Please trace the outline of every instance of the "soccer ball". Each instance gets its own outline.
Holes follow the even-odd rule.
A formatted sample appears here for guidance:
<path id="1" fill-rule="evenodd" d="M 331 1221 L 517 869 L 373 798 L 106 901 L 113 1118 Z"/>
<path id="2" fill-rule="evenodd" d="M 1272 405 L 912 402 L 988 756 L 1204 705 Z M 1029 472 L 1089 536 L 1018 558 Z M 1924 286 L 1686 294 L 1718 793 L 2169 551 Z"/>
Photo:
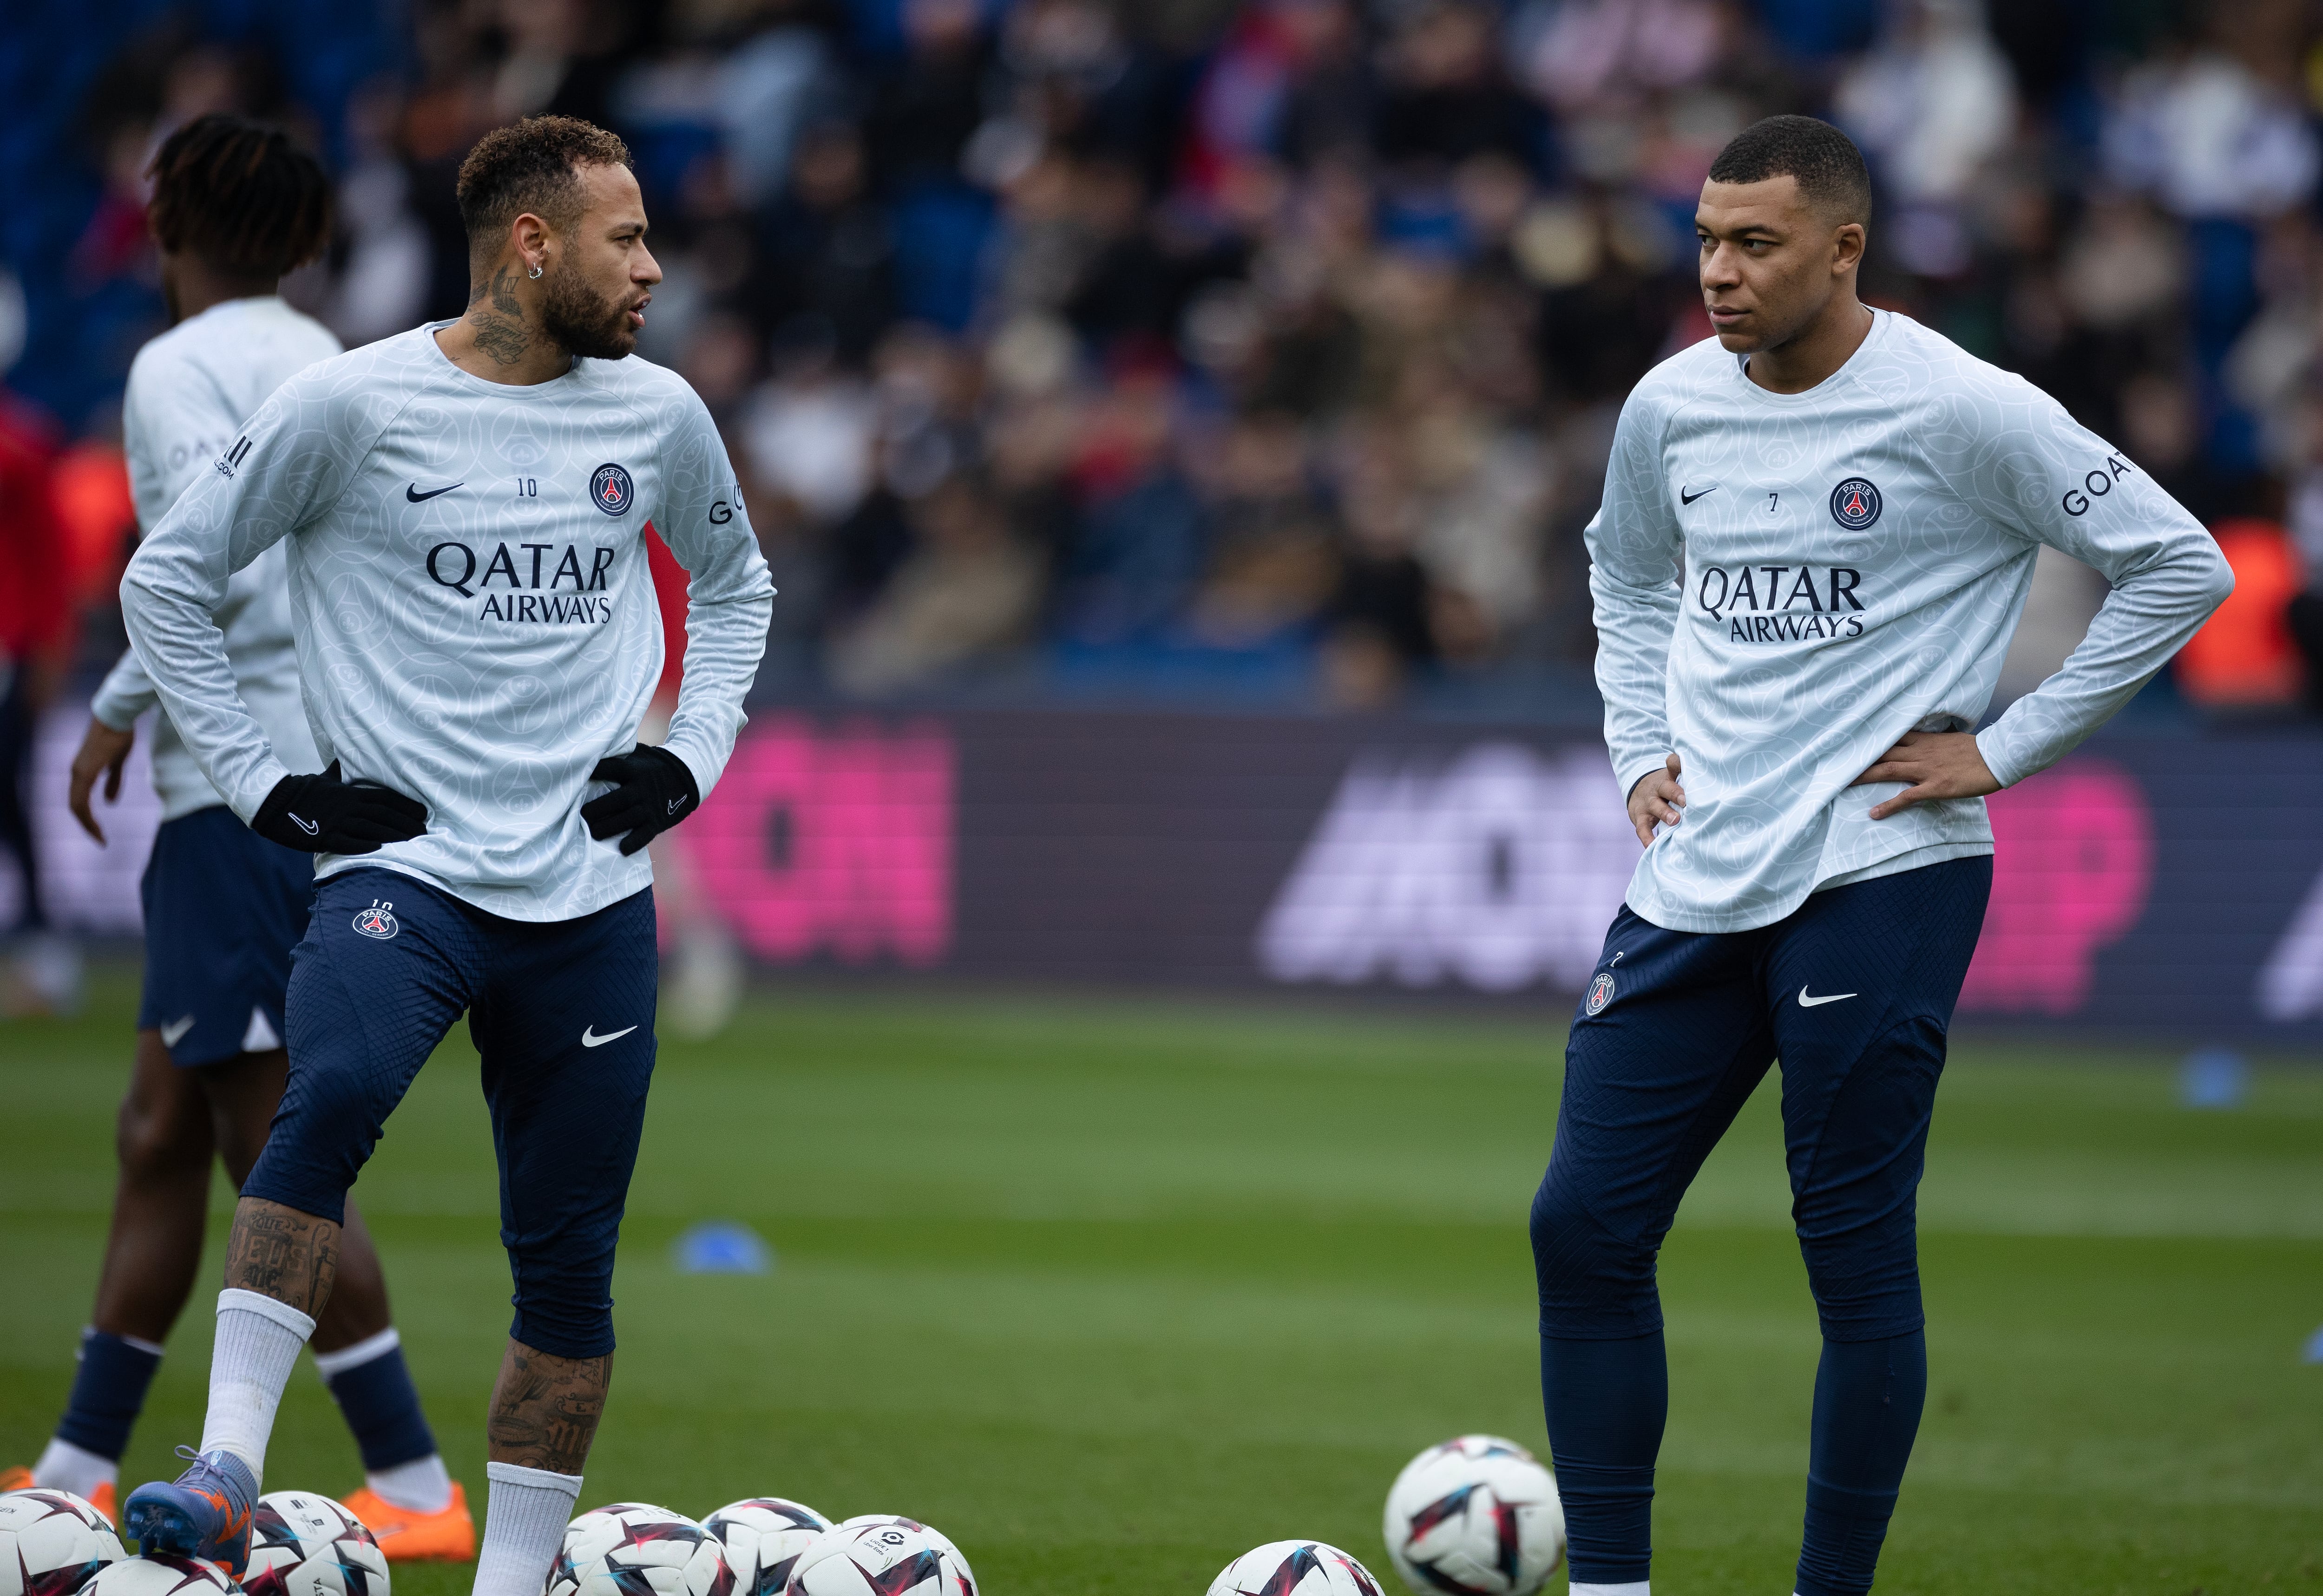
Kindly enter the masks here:
<path id="1" fill-rule="evenodd" d="M 897 1527 L 926 1536 L 946 1555 L 955 1562 L 964 1575 L 969 1565 L 957 1546 L 941 1532 L 919 1521 L 900 1516 L 871 1514 L 856 1516 L 840 1522 L 840 1528 L 854 1528 L 866 1526 Z M 973 1581 L 971 1577 L 965 1582 L 969 1589 L 973 1590 Z"/>
<path id="2" fill-rule="evenodd" d="M 33 1488 L 0 1494 L 0 1596 L 75 1596 L 104 1568 L 124 1558 L 127 1554 L 112 1525 L 84 1498 L 59 1490 Z"/>
<path id="3" fill-rule="evenodd" d="M 1327 1544 L 1313 1541 L 1291 1540 L 1266 1544 L 1237 1557 L 1212 1582 L 1207 1596 L 1382 1596 L 1377 1582 L 1359 1562 L 1346 1553 Z"/>
<path id="4" fill-rule="evenodd" d="M 240 1584 L 248 1596 L 389 1596 L 390 1573 L 384 1555 L 372 1534 L 338 1501 L 315 1493 L 286 1490 L 262 1496 L 253 1511 L 251 1556 Z"/>
<path id="5" fill-rule="evenodd" d="M 978 1596 L 975 1580 L 967 1560 L 945 1536 L 917 1521 L 895 1516 L 868 1515 L 849 1519 L 819 1537 L 797 1557 L 790 1576 L 786 1596 Z"/>
<path id="6" fill-rule="evenodd" d="M 549 1573 L 544 1596 L 730 1596 L 735 1582 L 720 1542 L 693 1519 L 663 1508 L 646 1504 L 619 1503 L 582 1514 L 568 1525 L 560 1553 Z"/>
<path id="7" fill-rule="evenodd" d="M 832 1527 L 831 1522 L 815 1510 L 798 1502 L 776 1497 L 758 1497 L 739 1500 L 717 1510 L 703 1520 L 703 1528 L 720 1542 L 734 1581 L 734 1596 L 781 1596 L 798 1555 L 821 1534 Z"/>
<path id="8" fill-rule="evenodd" d="M 169 1555 L 146 1555 L 128 1557 L 106 1565 L 81 1589 L 81 1596 L 234 1596 L 239 1589 L 222 1571 L 207 1561 Z"/>
<path id="9" fill-rule="evenodd" d="M 1410 1588 L 1431 1596 L 1532 1596 L 1564 1561 L 1565 1521 L 1554 1478 L 1526 1449 L 1510 1440 L 1472 1434 L 1433 1446 L 1419 1454 L 1398 1475 L 1386 1501 L 1383 1532 L 1391 1559 Z"/>
<path id="10" fill-rule="evenodd" d="M 891 1526 L 919 1532 L 928 1536 L 943 1551 L 965 1565 L 965 1560 L 956 1545 L 941 1532 L 920 1521 L 896 1515 L 867 1514 L 853 1517 L 841 1521 L 838 1528 L 854 1528 L 868 1526 Z"/>

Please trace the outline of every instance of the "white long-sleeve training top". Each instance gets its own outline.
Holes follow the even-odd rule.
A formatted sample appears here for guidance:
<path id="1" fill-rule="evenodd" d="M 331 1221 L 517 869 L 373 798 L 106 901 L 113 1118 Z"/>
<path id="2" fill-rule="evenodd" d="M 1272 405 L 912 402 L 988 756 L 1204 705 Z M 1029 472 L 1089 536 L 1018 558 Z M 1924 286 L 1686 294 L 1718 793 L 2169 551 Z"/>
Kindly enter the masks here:
<path id="1" fill-rule="evenodd" d="M 663 665 L 663 637 L 641 531 L 650 519 L 690 575 L 686 671 L 665 747 L 685 762 L 706 798 L 730 757 L 764 643 L 774 594 L 727 455 L 706 408 L 682 379 L 643 360 L 576 360 L 567 374 L 532 387 L 495 383 L 458 370 L 435 341 L 441 322 L 310 366 L 279 389 L 150 534 L 131 563 L 121 590 L 131 637 L 174 723 L 214 785 L 246 821 L 289 769 L 242 702 L 210 615 L 235 572 L 280 542 L 285 547 L 300 680 L 320 761 L 417 797 L 431 811 L 426 835 L 359 857 L 318 855 L 317 875 L 376 865 L 421 878 L 490 913 L 527 922 L 574 919 L 642 889 L 652 878 L 647 856 L 591 839 L 578 812 L 597 759 L 629 748 Z"/>
<path id="2" fill-rule="evenodd" d="M 225 300 L 147 342 L 132 363 L 123 406 L 124 445 L 140 532 L 151 533 L 188 484 L 207 472 L 267 396 L 298 370 L 342 353 L 338 339 L 323 326 L 272 296 Z M 284 553 L 278 546 L 234 573 L 216 616 L 237 693 L 280 757 L 295 770 L 321 768 L 300 698 Z M 165 712 L 156 716 L 151 752 L 153 780 L 166 821 L 223 803 Z M 160 701 L 133 647 L 106 677 L 91 704 L 95 718 L 121 731 Z"/>
<path id="3" fill-rule="evenodd" d="M 2080 743 L 2132 697 L 2231 592 L 2232 575 L 2209 534 L 2142 471 L 2040 390 L 1903 316 L 1878 310 L 1869 335 L 1841 370 L 1809 391 L 1784 396 L 1759 388 L 1713 337 L 1662 362 L 1634 390 L 1621 415 L 1600 512 L 1586 529 L 1607 739 L 1621 793 L 1679 753 L 1688 807 L 1644 852 L 1627 893 L 1633 912 L 1664 928 L 1712 933 L 1749 930 L 1787 917 L 1813 891 L 1993 849 L 1982 799 L 1922 803 L 1879 822 L 1868 813 L 1904 784 L 1849 785 L 1908 730 L 1970 730 L 1985 714 L 2043 542 L 2095 567 L 2114 585 L 2084 639 L 2057 673 L 1977 735 L 1983 757 L 2004 786 L 2047 766 Z"/>

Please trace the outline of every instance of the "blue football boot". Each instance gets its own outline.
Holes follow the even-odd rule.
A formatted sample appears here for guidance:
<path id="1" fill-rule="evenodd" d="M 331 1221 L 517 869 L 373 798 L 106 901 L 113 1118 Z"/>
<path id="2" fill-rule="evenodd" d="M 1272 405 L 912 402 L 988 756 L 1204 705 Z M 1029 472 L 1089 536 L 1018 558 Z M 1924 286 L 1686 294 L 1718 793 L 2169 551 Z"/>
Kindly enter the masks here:
<path id="1" fill-rule="evenodd" d="M 213 1562 L 239 1581 L 249 1561 L 258 1482 L 244 1461 L 223 1449 L 202 1454 L 180 1445 L 176 1453 L 190 1465 L 174 1482 L 150 1482 L 132 1492 L 124 1506 L 123 1533 L 140 1543 L 142 1555 L 168 1554 Z"/>

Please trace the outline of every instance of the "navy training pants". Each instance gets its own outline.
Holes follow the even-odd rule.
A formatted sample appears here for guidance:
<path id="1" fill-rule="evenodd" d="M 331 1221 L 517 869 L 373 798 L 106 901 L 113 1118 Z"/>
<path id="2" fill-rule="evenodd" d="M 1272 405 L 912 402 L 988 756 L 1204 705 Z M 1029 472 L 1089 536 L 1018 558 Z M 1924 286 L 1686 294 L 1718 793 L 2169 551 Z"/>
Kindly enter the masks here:
<path id="1" fill-rule="evenodd" d="M 319 882 L 307 933 L 295 950 L 288 998 L 289 1078 L 268 1142 L 243 1193 L 340 1222 L 346 1195 L 418 1071 L 464 1009 L 478 1053 L 499 1165 L 501 1232 L 515 1283 L 512 1339 L 558 1357 L 598 1357 L 614 1348 L 610 1287 L 619 1229 L 638 1150 L 654 1057 L 658 968 L 654 903 L 649 888 L 575 920 L 532 923 L 497 917 L 403 874 L 364 867 Z"/>
<path id="2" fill-rule="evenodd" d="M 1655 1260 L 1681 1199 L 1708 1154 L 1777 1056 L 1781 1059 L 1786 1147 L 1795 1225 L 1826 1342 L 1825 1379 L 1819 1380 L 1810 1495 L 1886 1519 L 1917 1421 L 1925 1371 L 1915 1238 L 1915 1197 L 1949 1024 L 1991 890 L 1989 857 L 1941 863 L 1813 894 L 1786 920 L 1747 932 L 1703 935 L 1656 928 L 1624 907 L 1616 916 L 1572 1032 L 1553 1154 L 1532 1209 L 1547 1416 L 1569 1523 L 1574 1580 L 1613 1584 L 1648 1578 L 1652 1466 L 1667 1401 Z M 1868 1588 L 1880 1534 L 1841 1525 L 1861 1573 L 1802 1581 L 1801 1591 Z M 1810 1511 L 1809 1555 L 1818 1569 L 1829 1563 Z M 1887 1349 L 1866 1360 L 1831 1349 L 1876 1342 Z"/>

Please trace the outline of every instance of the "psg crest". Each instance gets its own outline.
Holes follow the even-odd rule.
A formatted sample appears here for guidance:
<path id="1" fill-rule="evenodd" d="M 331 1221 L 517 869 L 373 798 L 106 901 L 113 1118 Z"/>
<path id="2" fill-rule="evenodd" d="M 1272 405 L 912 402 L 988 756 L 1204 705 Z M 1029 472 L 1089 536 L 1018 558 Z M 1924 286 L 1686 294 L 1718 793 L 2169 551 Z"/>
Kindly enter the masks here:
<path id="1" fill-rule="evenodd" d="M 1597 974 L 1588 991 L 1585 1003 L 1585 1014 L 1595 1016 L 1605 1009 L 1615 995 L 1617 986 L 1611 972 Z"/>
<path id="2" fill-rule="evenodd" d="M 597 468 L 591 479 L 590 491 L 592 502 L 608 516 L 618 517 L 626 513 L 633 502 L 634 491 L 631 477 L 621 464 L 609 463 Z"/>
<path id="3" fill-rule="evenodd" d="M 395 937 L 399 930 L 399 922 L 391 912 L 392 905 L 374 900 L 371 906 L 358 913 L 353 920 L 353 929 L 358 933 L 375 940 L 388 940 Z"/>
<path id="4" fill-rule="evenodd" d="M 1882 497 L 1878 488 L 1865 478 L 1854 477 L 1841 482 L 1833 491 L 1830 501 L 1832 516 L 1842 527 L 1854 531 L 1865 530 L 1878 521 L 1883 507 Z"/>

